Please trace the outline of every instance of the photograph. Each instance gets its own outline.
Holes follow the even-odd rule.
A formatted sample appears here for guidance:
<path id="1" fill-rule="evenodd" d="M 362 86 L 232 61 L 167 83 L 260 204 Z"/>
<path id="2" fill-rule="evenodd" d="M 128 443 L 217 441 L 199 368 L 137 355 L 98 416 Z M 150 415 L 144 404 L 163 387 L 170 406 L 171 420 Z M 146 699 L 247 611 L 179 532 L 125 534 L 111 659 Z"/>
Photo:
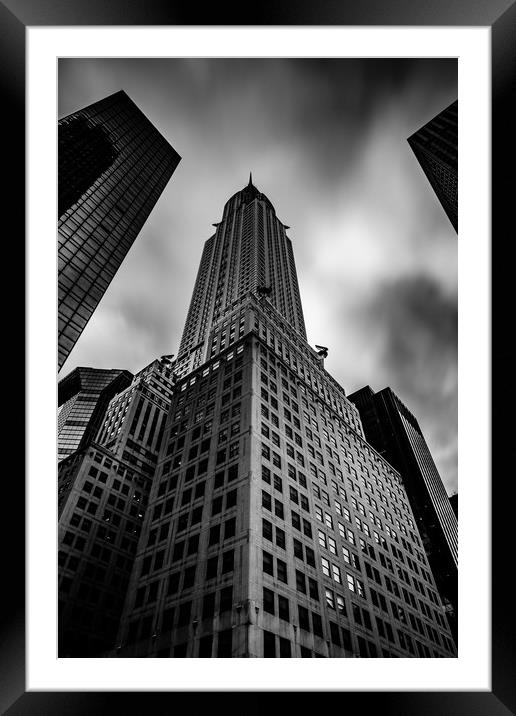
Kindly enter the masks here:
<path id="1" fill-rule="evenodd" d="M 458 633 L 458 242 L 464 240 L 458 220 L 458 57 L 60 57 L 57 62 L 58 314 L 57 350 L 58 658 L 360 658 L 455 659 L 461 654 Z"/>

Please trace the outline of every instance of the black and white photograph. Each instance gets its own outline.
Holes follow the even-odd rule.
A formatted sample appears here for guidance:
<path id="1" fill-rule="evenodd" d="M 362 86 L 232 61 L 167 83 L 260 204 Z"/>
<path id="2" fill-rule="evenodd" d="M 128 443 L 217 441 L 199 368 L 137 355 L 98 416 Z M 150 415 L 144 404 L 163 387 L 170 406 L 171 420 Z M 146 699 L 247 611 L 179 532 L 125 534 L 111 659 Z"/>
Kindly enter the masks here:
<path id="1" fill-rule="evenodd" d="M 458 257 L 458 83 L 456 58 L 71 58 L 58 61 L 58 600 L 58 658 L 456 658 L 458 654 L 457 283 Z"/>

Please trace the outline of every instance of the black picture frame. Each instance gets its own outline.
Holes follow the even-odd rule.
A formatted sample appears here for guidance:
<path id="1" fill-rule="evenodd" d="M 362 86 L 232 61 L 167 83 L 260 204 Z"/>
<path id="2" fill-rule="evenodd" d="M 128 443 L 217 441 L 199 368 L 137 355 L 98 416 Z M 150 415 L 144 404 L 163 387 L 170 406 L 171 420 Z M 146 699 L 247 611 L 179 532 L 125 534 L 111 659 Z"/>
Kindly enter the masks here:
<path id="1" fill-rule="evenodd" d="M 514 240 L 513 220 L 514 181 L 507 180 L 515 158 L 514 128 L 516 116 L 510 106 L 516 84 L 516 5 L 513 0 L 486 0 L 482 3 L 465 0 L 368 0 L 303 2 L 281 1 L 242 5 L 237 11 L 213 3 L 208 7 L 162 0 L 89 0 L 66 0 L 4 0 L 0 2 L 0 77 L 2 85 L 4 137 L 13 153 L 4 195 L 13 224 L 21 234 L 24 225 L 25 167 L 25 33 L 27 26 L 100 25 L 309 25 L 490 26 L 492 37 L 492 260 L 498 276 L 492 283 L 492 331 L 503 326 L 504 307 L 510 305 L 508 263 L 501 254 Z M 347 709 L 365 709 L 384 714 L 489 714 L 495 716 L 516 713 L 515 643 L 511 619 L 516 598 L 506 574 L 511 571 L 513 503 L 509 495 L 511 479 L 509 463 L 503 459 L 512 423 L 492 407 L 492 692 L 348 692 L 340 694 Z M 96 714 L 123 708 L 123 700 L 138 708 L 159 708 L 158 699 L 170 708 L 178 706 L 179 693 L 73 692 L 25 692 L 25 541 L 22 514 L 25 502 L 24 483 L 19 465 L 3 480 L 8 493 L 4 503 L 14 515 L 3 550 L 4 600 L 0 646 L 0 711 L 13 716 L 24 714 Z M 501 394 L 501 380 L 507 393 L 510 353 L 501 343 L 502 330 L 497 331 L 499 350 L 492 352 L 492 395 Z M 19 346 L 24 346 L 24 320 L 9 311 L 3 328 L 18 348 L 14 357 L 21 362 Z M 196 693 L 194 713 L 201 708 L 220 708 L 228 695 Z M 245 713 L 262 713 L 270 693 L 247 694 Z M 10 241 L 19 265 L 24 265 L 24 236 Z M 306 707 L 321 708 L 320 693 L 301 694 Z M 24 405 L 23 390 L 17 386 L 16 404 Z M 282 703 L 290 694 L 277 694 Z M 20 434 L 23 421 L 15 423 Z"/>

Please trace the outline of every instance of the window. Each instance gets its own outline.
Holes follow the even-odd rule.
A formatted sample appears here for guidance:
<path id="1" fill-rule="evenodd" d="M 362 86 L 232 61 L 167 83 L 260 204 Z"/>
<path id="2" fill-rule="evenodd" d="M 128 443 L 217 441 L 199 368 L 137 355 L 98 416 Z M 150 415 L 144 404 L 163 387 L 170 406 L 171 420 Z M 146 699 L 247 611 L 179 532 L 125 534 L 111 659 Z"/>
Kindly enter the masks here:
<path id="1" fill-rule="evenodd" d="M 284 519 L 284 512 L 283 505 L 280 501 L 275 499 L 274 504 L 275 502 L 275 515 L 281 519 Z"/>
<path id="2" fill-rule="evenodd" d="M 274 576 L 273 559 L 272 554 L 263 551 L 263 572 Z"/>
<path id="3" fill-rule="evenodd" d="M 218 555 L 208 559 L 207 562 L 207 566 L 206 579 L 208 580 L 217 577 L 218 561 Z"/>
<path id="4" fill-rule="evenodd" d="M 309 587 L 309 594 L 311 598 L 317 601 L 319 601 L 319 597 L 318 586 L 317 581 L 309 577 L 308 579 Z"/>
<path id="5" fill-rule="evenodd" d="M 202 619 L 212 618 L 214 616 L 215 606 L 215 592 L 205 595 L 203 599 L 202 615 Z"/>
<path id="6" fill-rule="evenodd" d="M 184 550 L 185 543 L 186 542 L 182 541 L 180 542 L 176 542 L 175 546 L 174 547 L 172 559 L 173 562 L 182 559 Z"/>
<path id="7" fill-rule="evenodd" d="M 208 546 L 210 546 L 219 542 L 220 538 L 220 530 L 221 526 L 220 523 L 216 525 L 215 525 L 210 528 L 209 537 L 209 541 Z"/>
<path id="8" fill-rule="evenodd" d="M 296 587 L 297 591 L 304 593 L 306 593 L 306 578 L 303 572 L 296 570 Z"/>
<path id="9" fill-rule="evenodd" d="M 264 658 L 276 658 L 276 641 L 274 633 L 264 629 Z"/>
<path id="10" fill-rule="evenodd" d="M 321 562 L 323 574 L 328 577 L 331 577 L 330 568 L 330 562 L 325 558 L 321 558 Z"/>
<path id="11" fill-rule="evenodd" d="M 168 592 L 167 590 L 168 595 L 177 593 L 179 586 L 180 571 L 169 576 L 168 587 Z"/>
<path id="12" fill-rule="evenodd" d="M 275 614 L 275 605 L 274 592 L 264 587 L 263 590 L 263 607 L 264 611 L 273 615 Z"/>
<path id="13" fill-rule="evenodd" d="M 193 535 L 188 539 L 187 554 L 188 555 L 196 554 L 198 550 L 199 540 L 199 533 L 198 533 L 194 535 Z M 155 567 L 156 569 L 156 564 Z"/>
<path id="14" fill-rule="evenodd" d="M 204 636 L 200 639 L 199 654 L 199 658 L 210 658 L 212 655 L 213 635 L 208 635 Z"/>
<path id="15" fill-rule="evenodd" d="M 212 504 L 212 516 L 218 514 L 222 511 L 222 496 L 220 496 L 213 499 Z"/>
<path id="16" fill-rule="evenodd" d="M 339 630 L 338 625 L 333 622 L 329 621 L 330 629 L 331 642 L 340 647 L 341 643 Z"/>
<path id="17" fill-rule="evenodd" d="M 237 489 L 230 491 L 226 495 L 226 509 L 228 509 L 235 506 L 237 502 Z"/>
<path id="18" fill-rule="evenodd" d="M 228 629 L 223 631 L 219 632 L 218 638 L 217 657 L 231 657 L 232 653 L 232 629 Z"/>
<path id="19" fill-rule="evenodd" d="M 313 550 L 309 547 L 305 545 L 306 560 L 307 564 L 315 568 L 316 564 L 315 563 L 315 554 Z"/>
<path id="20" fill-rule="evenodd" d="M 220 593 L 220 599 L 219 612 L 224 613 L 231 610 L 232 606 L 233 587 L 232 585 L 222 589 Z"/>
<path id="21" fill-rule="evenodd" d="M 312 612 L 312 621 L 313 631 L 317 636 L 324 637 L 322 622 L 321 616 L 319 614 Z"/>
<path id="22" fill-rule="evenodd" d="M 295 539 L 293 539 L 294 551 L 294 556 L 301 560 L 303 560 L 303 548 L 302 544 L 299 540 Z"/>
<path id="23" fill-rule="evenodd" d="M 325 588 L 325 598 L 327 606 L 331 609 L 335 610 L 335 602 L 334 595 L 331 589 Z"/>
<path id="24" fill-rule="evenodd" d="M 336 565 L 332 563 L 332 572 L 334 581 L 340 584 L 342 583 L 342 580 L 340 568 Z"/>
<path id="25" fill-rule="evenodd" d="M 270 494 L 262 490 L 262 507 L 270 511 L 272 511 L 272 499 Z"/>
<path id="26" fill-rule="evenodd" d="M 291 644 L 289 640 L 283 637 L 279 637 L 280 643 L 280 658 L 291 658 Z"/>
<path id="27" fill-rule="evenodd" d="M 196 566 L 188 567 L 185 571 L 183 583 L 183 589 L 191 588 L 194 584 L 195 580 Z"/>
<path id="28" fill-rule="evenodd" d="M 224 574 L 233 571 L 234 567 L 234 550 L 230 550 L 223 553 L 222 558 L 222 574 Z"/>
<path id="29" fill-rule="evenodd" d="M 262 534 L 264 538 L 272 542 L 273 540 L 273 528 L 272 523 L 264 519 L 262 519 Z"/>
<path id="30" fill-rule="evenodd" d="M 277 579 L 285 583 L 288 583 L 287 568 L 287 567 L 286 563 L 279 559 L 277 559 Z"/>
<path id="31" fill-rule="evenodd" d="M 192 602 L 183 602 L 179 607 L 177 626 L 185 626 L 190 620 Z"/>
<path id="32" fill-rule="evenodd" d="M 283 488 L 282 483 L 282 481 L 280 477 L 276 475 L 273 476 L 274 480 L 274 487 L 277 491 L 282 492 Z"/>
<path id="33" fill-rule="evenodd" d="M 234 536 L 236 531 L 236 518 L 232 518 L 225 521 L 224 526 L 224 539 L 230 538 Z"/>
<path id="34" fill-rule="evenodd" d="M 300 628 L 306 631 L 310 631 L 310 627 L 309 614 L 308 609 L 300 605 L 298 605 L 299 624 Z"/>
<path id="35" fill-rule="evenodd" d="M 290 621 L 289 608 L 289 602 L 287 598 L 280 595 L 278 595 L 278 612 L 280 619 L 288 622 Z"/>
<path id="36" fill-rule="evenodd" d="M 312 538 L 312 529 L 311 525 L 309 521 L 305 519 L 303 519 L 303 532 L 307 537 Z"/>

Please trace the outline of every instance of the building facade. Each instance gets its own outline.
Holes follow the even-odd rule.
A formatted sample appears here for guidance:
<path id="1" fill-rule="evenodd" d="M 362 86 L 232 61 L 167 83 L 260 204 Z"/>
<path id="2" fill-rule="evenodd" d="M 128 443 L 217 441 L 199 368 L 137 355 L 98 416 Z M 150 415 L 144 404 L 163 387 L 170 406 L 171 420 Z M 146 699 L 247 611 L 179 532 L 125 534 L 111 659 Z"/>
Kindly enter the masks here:
<path id="1" fill-rule="evenodd" d="M 455 637 L 457 632 L 457 621 L 458 595 L 457 591 L 458 565 L 458 529 L 457 516 L 453 509 L 418 422 L 414 416 L 390 388 L 375 393 L 367 386 L 349 396 L 358 408 L 367 440 L 400 474 L 412 508 L 429 562 L 440 593 L 447 607 L 447 614 Z"/>
<path id="2" fill-rule="evenodd" d="M 153 479 L 171 397 L 172 381 L 170 368 L 157 360 L 134 376 L 132 384 L 112 399 L 94 441 L 73 453 L 59 464 L 58 480 L 59 548 L 59 656 L 101 656 L 113 647 Z"/>
<path id="3" fill-rule="evenodd" d="M 58 120 L 59 214 L 58 226 L 59 248 L 58 368 L 61 368 L 129 250 L 180 161 L 180 157 L 124 91 L 120 91 Z"/>
<path id="4" fill-rule="evenodd" d="M 366 441 L 357 408 L 324 367 L 322 354 L 307 344 L 291 244 L 269 200 L 250 183 L 227 202 L 222 222 L 205 246 L 176 366 L 178 374 L 116 644 L 111 654 L 123 657 L 455 657 L 456 653 L 445 613 L 402 480 L 396 470 Z"/>
<path id="5" fill-rule="evenodd" d="M 458 102 L 455 101 L 408 138 L 408 142 L 456 232 L 458 231 Z"/>
<path id="6" fill-rule="evenodd" d="M 96 436 L 103 420 L 110 401 L 115 395 L 130 385 L 134 376 L 128 371 L 113 369 L 97 369 L 82 367 L 77 367 L 58 383 L 58 462 L 72 453 L 87 446 Z"/>

